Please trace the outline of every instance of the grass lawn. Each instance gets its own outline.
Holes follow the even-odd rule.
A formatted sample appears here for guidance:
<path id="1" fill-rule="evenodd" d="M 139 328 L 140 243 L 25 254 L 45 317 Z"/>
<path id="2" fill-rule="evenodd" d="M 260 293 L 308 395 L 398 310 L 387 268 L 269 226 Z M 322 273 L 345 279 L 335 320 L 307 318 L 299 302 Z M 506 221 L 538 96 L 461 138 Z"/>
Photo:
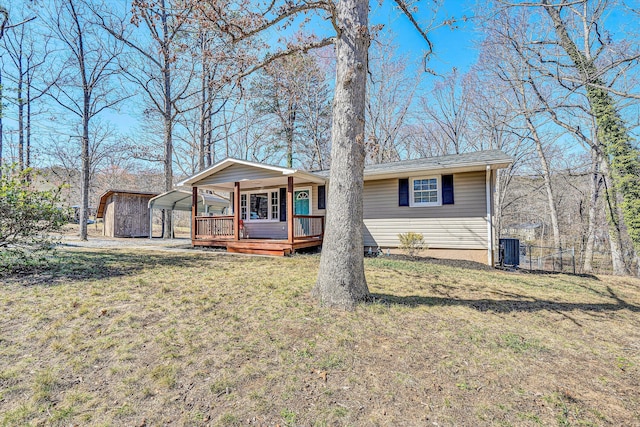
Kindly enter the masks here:
<path id="1" fill-rule="evenodd" d="M 610 277 L 586 278 L 567 275 L 535 275 L 450 266 L 434 262 L 410 262 L 385 258 L 365 260 L 369 286 L 377 301 L 346 312 L 319 308 L 308 294 L 315 280 L 319 257 L 272 258 L 233 256 L 210 252 L 166 252 L 86 250 L 64 250 L 52 268 L 29 276 L 0 277 L 0 425 L 84 425 L 143 426 L 162 425 L 357 426 L 598 425 L 640 426 L 640 279 Z"/>

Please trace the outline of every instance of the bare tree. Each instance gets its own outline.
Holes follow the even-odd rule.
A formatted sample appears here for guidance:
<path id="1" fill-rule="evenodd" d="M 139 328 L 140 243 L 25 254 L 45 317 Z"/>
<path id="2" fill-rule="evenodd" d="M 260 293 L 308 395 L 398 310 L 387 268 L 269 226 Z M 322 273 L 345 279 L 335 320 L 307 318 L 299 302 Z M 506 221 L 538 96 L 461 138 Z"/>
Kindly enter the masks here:
<path id="1" fill-rule="evenodd" d="M 252 80 L 250 93 L 253 106 L 258 116 L 270 124 L 271 137 L 269 142 L 279 152 L 283 142 L 285 164 L 289 167 L 293 167 L 294 163 L 303 164 L 302 158 L 308 154 L 308 147 L 311 151 L 311 158 L 317 158 L 316 164 L 321 165 L 325 162 L 321 158 L 323 147 L 327 143 L 321 140 L 323 132 L 328 128 L 321 129 L 322 119 L 327 123 L 328 90 L 324 80 L 324 75 L 312 54 L 296 53 L 271 63 L 258 72 Z M 306 137 L 310 138 L 307 147 Z"/>
<path id="2" fill-rule="evenodd" d="M 466 92 L 462 86 L 458 71 L 454 68 L 451 73 L 445 76 L 444 80 L 436 83 L 433 89 L 427 97 L 422 97 L 420 104 L 421 108 L 420 113 L 430 120 L 430 126 L 426 128 L 426 133 L 431 141 L 437 141 L 443 145 L 442 154 L 458 154 L 466 150 L 467 140 L 467 123 L 468 101 Z"/>
<path id="3" fill-rule="evenodd" d="M 160 0 L 156 2 L 148 2 L 141 0 L 133 0 L 132 5 L 133 15 L 129 18 L 135 26 L 144 30 L 146 37 L 136 38 L 140 30 L 132 32 L 125 18 L 105 10 L 94 9 L 95 16 L 102 28 L 128 48 L 128 58 L 121 70 L 129 81 L 135 84 L 142 92 L 150 106 L 146 113 L 153 112 L 161 117 L 163 124 L 163 156 L 151 158 L 162 162 L 164 173 L 164 190 L 172 190 L 174 178 L 173 174 L 174 146 L 173 135 L 177 117 L 181 112 L 180 103 L 197 92 L 190 87 L 193 74 L 193 63 L 191 63 L 186 76 L 177 76 L 180 63 L 181 36 L 185 34 L 190 18 L 192 7 L 179 1 L 167 0 Z M 171 211 L 165 209 L 163 238 L 170 238 L 172 216 Z"/>
<path id="4" fill-rule="evenodd" d="M 596 133 L 591 139 L 598 142 L 603 153 L 601 167 L 607 186 L 607 197 L 610 214 L 610 237 L 614 261 L 623 257 L 625 253 L 637 254 L 640 250 L 640 224 L 637 220 L 640 215 L 640 155 L 638 149 L 634 146 L 622 114 L 622 107 L 612 96 L 619 95 L 636 98 L 629 90 L 619 88 L 625 77 L 637 65 L 640 58 L 640 49 L 628 43 L 615 43 L 613 38 L 605 34 L 605 13 L 613 6 L 612 2 L 605 0 L 592 1 L 582 0 L 551 2 L 547 0 L 541 0 L 534 2 L 517 2 L 510 5 L 526 6 L 531 20 L 535 20 L 540 37 L 524 46 L 532 54 L 527 56 L 529 65 L 540 74 L 556 81 L 558 85 L 568 91 L 583 93 L 589 110 L 597 126 Z M 628 272 L 630 263 L 628 256 L 625 261 L 614 266 L 616 275 Z M 630 251 L 624 249 L 627 232 L 634 246 Z"/>
<path id="5" fill-rule="evenodd" d="M 79 132 L 81 167 L 81 195 L 80 224 L 80 238 L 86 241 L 91 169 L 91 150 L 90 127 L 93 119 L 105 110 L 113 107 L 123 100 L 111 84 L 112 79 L 117 72 L 116 60 L 121 51 L 121 47 L 103 39 L 89 19 L 90 12 L 84 3 L 77 0 L 57 0 L 52 3 L 54 8 L 49 11 L 46 20 L 49 24 L 52 34 L 64 47 L 64 55 L 61 60 L 62 75 L 57 78 L 49 95 L 58 105 L 79 119 L 81 123 Z"/>
<path id="6" fill-rule="evenodd" d="M 17 105 L 18 137 L 18 162 L 20 170 L 31 167 L 32 152 L 31 136 L 34 102 L 46 94 L 53 83 L 44 81 L 44 66 L 47 62 L 50 55 L 48 44 L 49 39 L 46 35 L 34 34 L 34 29 L 25 24 L 7 30 L 2 42 L 12 65 L 11 71 L 5 75 L 15 88 L 15 96 L 11 99 Z"/>
<path id="7" fill-rule="evenodd" d="M 401 156 L 401 140 L 404 128 L 409 122 L 415 94 L 421 81 L 421 73 L 411 74 L 407 65 L 410 61 L 409 57 L 398 57 L 394 46 L 383 41 L 376 41 L 370 62 L 370 74 L 366 110 L 367 161 L 374 164 L 400 160 Z"/>
<path id="8" fill-rule="evenodd" d="M 558 249 L 562 246 L 556 199 L 554 195 L 550 162 L 547 157 L 546 141 L 553 142 L 554 138 L 544 137 L 544 131 L 546 118 L 542 118 L 540 102 L 535 94 L 540 92 L 537 81 L 525 59 L 518 55 L 518 50 L 510 48 L 515 44 L 522 44 L 521 39 L 526 37 L 527 29 L 526 23 L 519 20 L 502 19 L 498 21 L 494 20 L 487 29 L 490 33 L 489 38 L 484 42 L 486 58 L 496 76 L 507 84 L 511 91 L 511 96 L 504 99 L 508 102 L 514 102 L 511 106 L 512 110 L 517 112 L 524 124 L 524 129 L 527 133 L 526 137 L 533 141 L 539 162 L 541 175 L 543 179 L 552 231 L 554 247 Z"/>

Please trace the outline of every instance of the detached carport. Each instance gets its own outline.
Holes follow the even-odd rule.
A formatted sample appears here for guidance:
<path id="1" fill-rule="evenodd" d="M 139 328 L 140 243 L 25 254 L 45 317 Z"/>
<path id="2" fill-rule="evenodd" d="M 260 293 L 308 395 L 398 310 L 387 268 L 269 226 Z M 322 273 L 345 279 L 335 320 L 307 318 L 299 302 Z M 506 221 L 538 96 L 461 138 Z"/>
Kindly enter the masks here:
<path id="1" fill-rule="evenodd" d="M 150 229 L 149 237 L 152 238 L 152 233 L 153 209 L 168 209 L 172 211 L 183 211 L 192 212 L 192 195 L 191 191 L 179 189 L 175 189 L 159 195 L 150 199 L 148 204 L 150 215 L 150 221 L 149 225 Z M 199 214 L 215 214 L 222 215 L 229 207 L 229 201 L 221 197 L 199 192 L 197 208 Z M 175 234 L 172 228 L 171 237 Z M 174 221 L 171 222 L 173 228 Z"/>

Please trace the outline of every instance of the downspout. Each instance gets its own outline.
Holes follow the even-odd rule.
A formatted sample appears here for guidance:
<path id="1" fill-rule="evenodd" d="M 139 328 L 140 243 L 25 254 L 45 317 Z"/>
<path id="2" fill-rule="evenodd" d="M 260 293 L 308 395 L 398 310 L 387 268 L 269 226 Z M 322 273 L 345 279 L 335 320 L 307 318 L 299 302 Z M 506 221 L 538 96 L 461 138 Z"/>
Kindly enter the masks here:
<path id="1" fill-rule="evenodd" d="M 487 264 L 492 267 L 493 263 L 493 233 L 492 214 L 491 191 L 491 169 L 489 165 L 487 165 L 486 170 L 486 194 L 487 236 L 487 240 L 488 244 L 487 249 Z"/>

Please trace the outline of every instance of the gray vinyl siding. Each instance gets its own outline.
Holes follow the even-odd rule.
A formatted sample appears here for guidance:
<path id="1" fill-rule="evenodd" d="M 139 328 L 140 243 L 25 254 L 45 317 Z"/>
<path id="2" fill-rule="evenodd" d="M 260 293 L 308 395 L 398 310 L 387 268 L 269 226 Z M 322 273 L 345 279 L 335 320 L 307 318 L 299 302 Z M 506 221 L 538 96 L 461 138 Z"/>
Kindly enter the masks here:
<path id="1" fill-rule="evenodd" d="M 398 179 L 374 180 L 364 181 L 364 240 L 366 246 L 396 247 L 399 245 L 398 234 L 411 231 L 423 234 L 429 247 L 447 249 L 487 249 L 485 171 L 454 174 L 454 204 L 429 207 L 398 207 Z"/>
<path id="2" fill-rule="evenodd" d="M 264 169 L 260 169 L 255 167 L 237 164 L 233 164 L 228 167 L 220 171 L 193 184 L 195 186 L 215 185 L 217 184 L 239 182 L 245 180 L 257 180 L 271 178 L 282 177 L 286 182 L 286 177 L 281 172 Z"/>
<path id="3" fill-rule="evenodd" d="M 288 239 L 287 221 L 245 221 L 245 226 L 250 238 L 260 238 L 283 239 Z M 300 188 L 307 188 L 311 187 L 312 198 L 311 215 L 325 215 L 325 210 L 318 210 L 317 207 L 318 197 L 317 184 L 309 185 L 303 185 L 298 186 L 294 185 L 294 191 Z M 279 187 L 273 187 L 275 188 L 264 189 L 264 192 L 278 191 Z"/>

